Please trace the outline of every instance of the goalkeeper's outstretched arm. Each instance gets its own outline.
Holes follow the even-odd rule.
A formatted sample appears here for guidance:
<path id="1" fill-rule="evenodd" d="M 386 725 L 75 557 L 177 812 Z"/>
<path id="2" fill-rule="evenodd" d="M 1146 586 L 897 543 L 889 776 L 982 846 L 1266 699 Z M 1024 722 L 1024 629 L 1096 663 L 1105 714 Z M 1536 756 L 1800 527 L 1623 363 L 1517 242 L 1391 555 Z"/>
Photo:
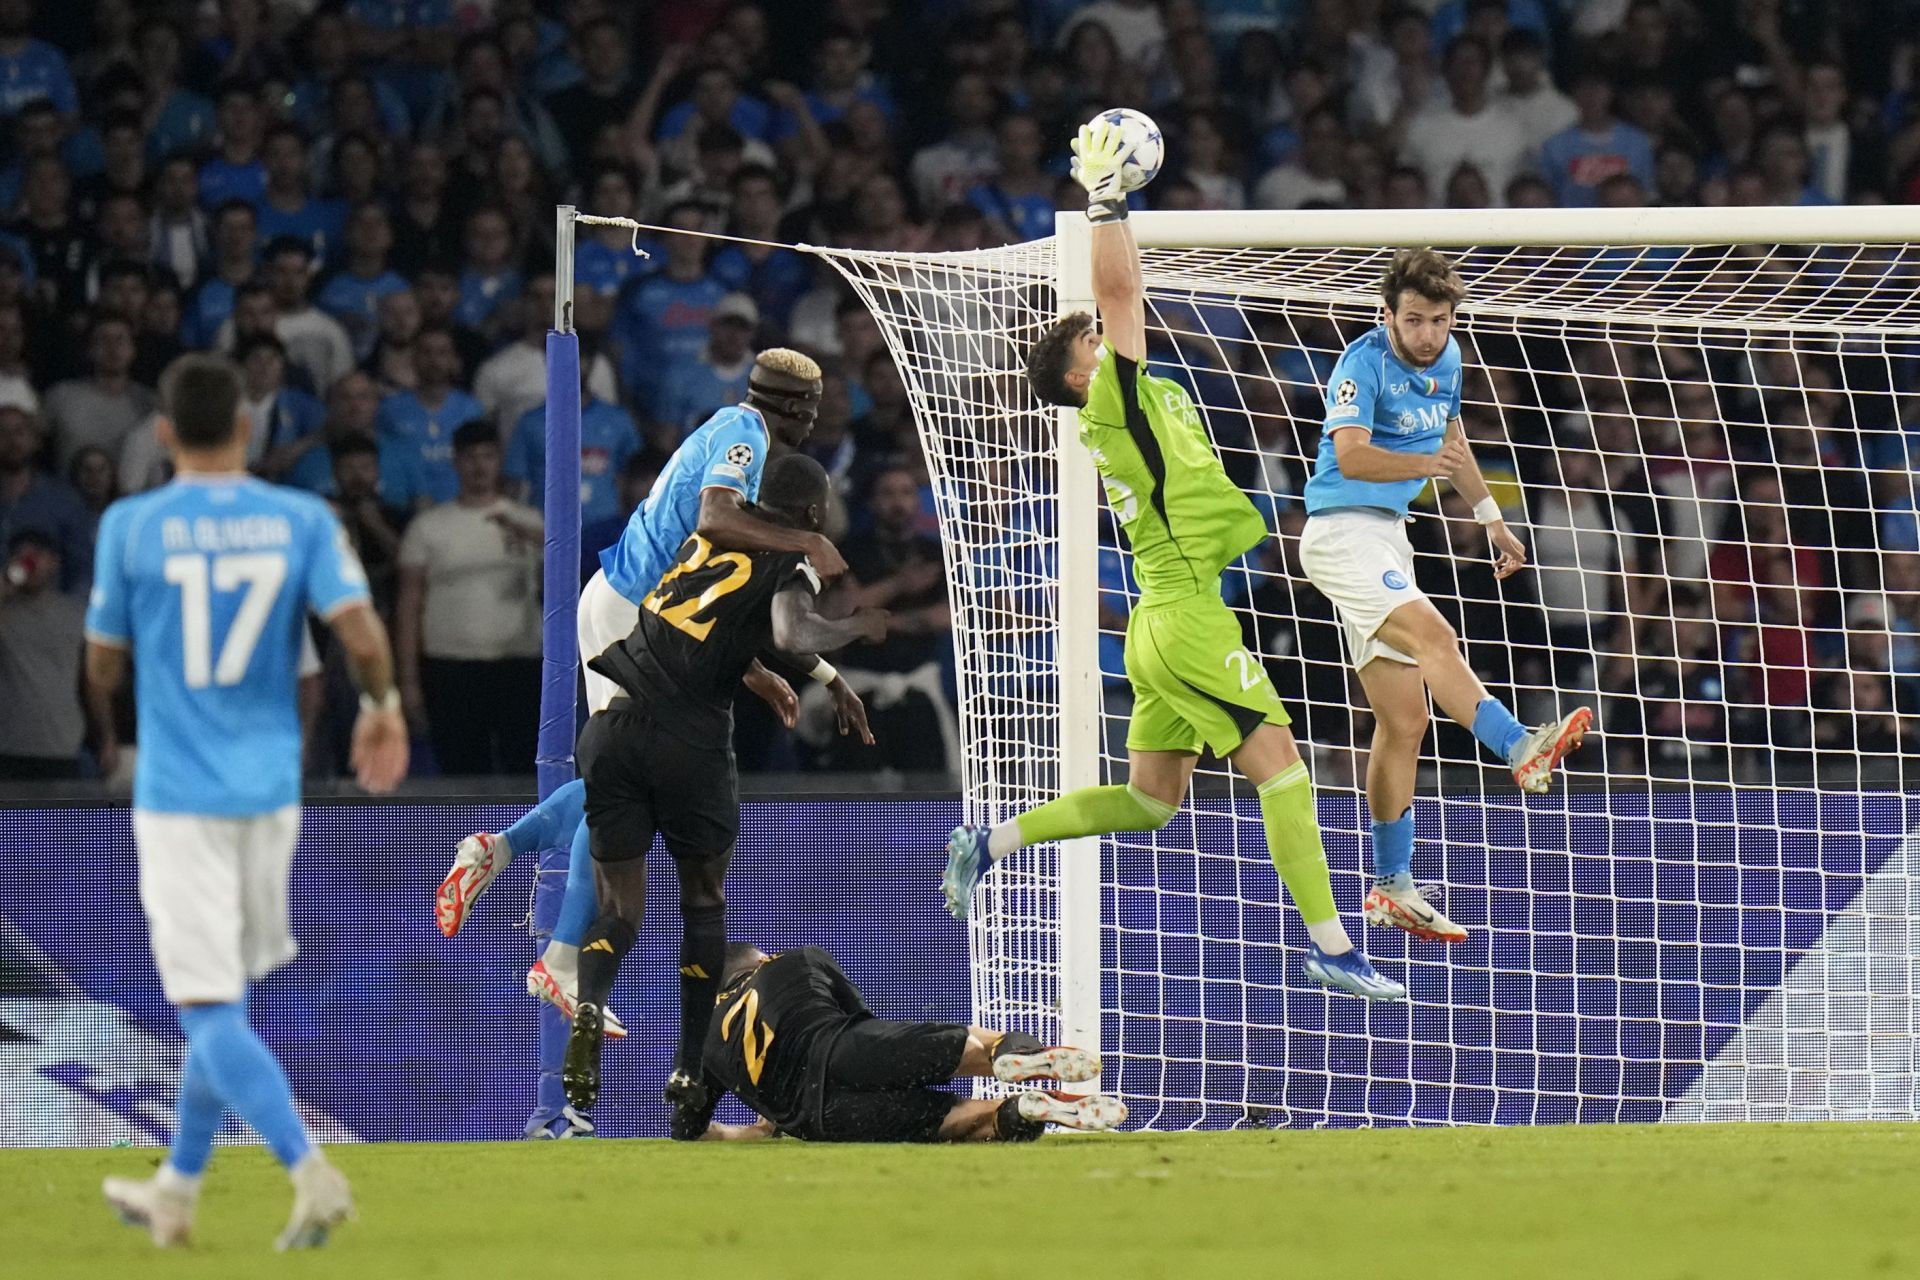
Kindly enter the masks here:
<path id="1" fill-rule="evenodd" d="M 1092 224 L 1092 271 L 1094 295 L 1105 337 L 1120 357 L 1139 363 L 1145 354 L 1144 292 L 1137 244 L 1127 220 L 1127 201 L 1121 173 L 1131 151 L 1121 131 L 1103 118 L 1084 126 L 1072 143 L 1074 176 L 1089 193 L 1088 219 Z"/>
<path id="2" fill-rule="evenodd" d="M 1104 336 L 1120 357 L 1139 363 L 1145 358 L 1144 292 L 1137 245 L 1129 223 L 1123 218 L 1093 226 L 1092 238 L 1093 289 Z"/>

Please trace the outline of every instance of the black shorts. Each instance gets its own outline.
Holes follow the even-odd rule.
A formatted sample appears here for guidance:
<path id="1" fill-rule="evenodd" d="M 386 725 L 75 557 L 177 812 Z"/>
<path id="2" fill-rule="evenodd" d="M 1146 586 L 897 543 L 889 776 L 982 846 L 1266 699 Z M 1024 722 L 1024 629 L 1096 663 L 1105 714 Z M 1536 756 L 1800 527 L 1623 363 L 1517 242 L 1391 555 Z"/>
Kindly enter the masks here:
<path id="1" fill-rule="evenodd" d="M 645 857 L 658 833 L 675 860 L 729 860 L 738 835 L 739 807 L 736 761 L 730 743 L 714 748 L 695 747 L 661 727 L 648 710 L 618 699 L 612 708 L 591 716 L 580 736 L 575 753 L 586 788 L 585 810 L 593 859 L 600 862 L 622 862 Z"/>
<path id="2" fill-rule="evenodd" d="M 935 1142 L 951 1109 L 961 1101 L 957 1095 L 926 1086 L 950 1080 L 957 1070 L 967 1045 L 968 1028 L 957 1024 L 896 1022 L 864 1018 L 840 1032 L 828 1054 L 817 1130 L 804 1136 L 827 1142 Z"/>

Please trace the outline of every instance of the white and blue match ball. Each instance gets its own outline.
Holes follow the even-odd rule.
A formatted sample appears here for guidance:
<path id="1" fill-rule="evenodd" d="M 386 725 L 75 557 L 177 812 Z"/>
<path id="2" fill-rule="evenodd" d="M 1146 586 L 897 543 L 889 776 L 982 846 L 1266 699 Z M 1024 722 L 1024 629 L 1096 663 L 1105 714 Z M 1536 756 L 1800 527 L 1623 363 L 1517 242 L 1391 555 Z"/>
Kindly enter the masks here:
<path id="1" fill-rule="evenodd" d="M 1165 158 L 1165 148 L 1163 134 L 1155 122 L 1142 112 L 1127 108 L 1115 108 L 1102 111 L 1093 119 L 1106 121 L 1118 127 L 1131 147 L 1131 155 L 1122 168 L 1122 187 L 1129 192 L 1143 188 L 1159 174 Z"/>

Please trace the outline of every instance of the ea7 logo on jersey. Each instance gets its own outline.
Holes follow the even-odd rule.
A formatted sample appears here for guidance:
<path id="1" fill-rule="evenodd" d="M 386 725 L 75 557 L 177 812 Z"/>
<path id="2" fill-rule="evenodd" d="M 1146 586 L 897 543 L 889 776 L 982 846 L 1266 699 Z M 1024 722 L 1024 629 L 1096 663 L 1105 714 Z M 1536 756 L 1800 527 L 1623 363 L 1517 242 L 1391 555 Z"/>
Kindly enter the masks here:
<path id="1" fill-rule="evenodd" d="M 1357 384 L 1351 379 L 1344 379 L 1336 386 L 1334 401 L 1337 406 L 1344 406 L 1353 404 L 1357 397 Z"/>
<path id="2" fill-rule="evenodd" d="M 725 456 L 727 461 L 735 466 L 743 469 L 751 465 L 754 457 L 754 452 L 751 446 L 745 443 L 737 443 L 729 448 Z"/>

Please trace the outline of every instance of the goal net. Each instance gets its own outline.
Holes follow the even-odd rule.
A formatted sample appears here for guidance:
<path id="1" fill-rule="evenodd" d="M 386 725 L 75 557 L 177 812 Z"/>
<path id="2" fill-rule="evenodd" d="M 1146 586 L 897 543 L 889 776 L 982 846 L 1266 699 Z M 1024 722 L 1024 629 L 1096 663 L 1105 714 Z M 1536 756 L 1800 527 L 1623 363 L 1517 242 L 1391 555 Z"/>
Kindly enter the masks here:
<path id="1" fill-rule="evenodd" d="M 1409 1002 L 1374 1006 L 1309 984 L 1299 970 L 1307 938 L 1268 861 L 1256 797 L 1221 761 L 1203 759 L 1188 808 L 1163 831 L 1024 850 L 989 876 L 970 924 L 976 1020 L 1101 1046 L 1111 1089 L 1146 1127 L 1914 1117 L 1920 908 L 1903 783 L 1920 747 L 1920 557 L 1909 449 L 1920 442 L 1919 226 L 1898 210 L 1761 210 L 1269 215 L 1139 214 L 1152 365 L 1189 386 L 1228 471 L 1268 514 L 1276 535 L 1227 573 L 1226 594 L 1287 704 L 1313 773 L 1340 912 L 1377 967 L 1409 985 Z M 995 821 L 1074 786 L 1124 778 L 1128 697 L 1118 654 L 1134 587 L 1070 415 L 1039 405 L 1019 374 L 1023 352 L 1060 313 L 1092 307 L 1085 219 L 1063 214 L 1054 239 L 977 253 L 929 255 L 826 251 L 877 317 L 913 400 L 952 575 L 968 820 Z M 1464 732 L 1437 715 L 1422 760 L 1414 875 L 1472 936 L 1452 948 L 1359 924 L 1372 853 L 1362 786 L 1370 723 L 1330 608 L 1299 570 L 1300 494 L 1320 432 L 1323 382 L 1344 345 L 1377 321 L 1383 265 L 1410 234 L 1453 253 L 1472 293 L 1460 316 L 1466 421 L 1482 471 L 1533 560 L 1521 576 L 1495 583 L 1484 537 L 1455 493 L 1426 489 L 1412 527 L 1420 584 L 1457 628 L 1474 669 L 1530 724 L 1591 704 L 1597 729 L 1547 796 L 1523 797 Z"/>

